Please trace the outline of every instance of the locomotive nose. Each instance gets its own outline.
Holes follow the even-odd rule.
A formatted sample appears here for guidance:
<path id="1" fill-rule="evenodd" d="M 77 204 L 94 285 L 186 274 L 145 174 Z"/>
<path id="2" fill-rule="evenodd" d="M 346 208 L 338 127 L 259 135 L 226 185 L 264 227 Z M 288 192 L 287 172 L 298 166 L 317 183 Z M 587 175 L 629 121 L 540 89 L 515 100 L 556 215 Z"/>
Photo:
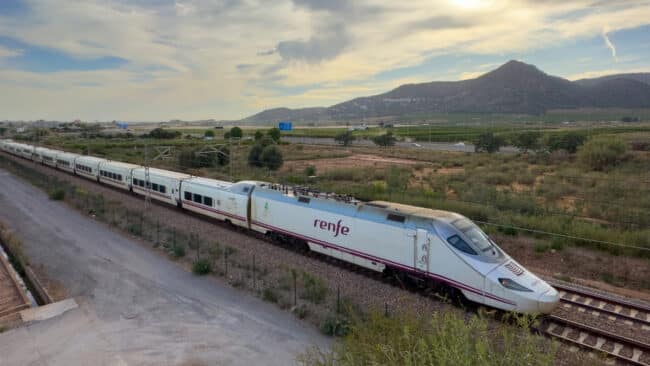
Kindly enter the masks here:
<path id="1" fill-rule="evenodd" d="M 556 308 L 559 302 L 560 297 L 559 293 L 555 288 L 551 287 L 550 289 L 543 293 L 539 296 L 538 301 L 539 312 L 544 314 L 549 313 Z"/>

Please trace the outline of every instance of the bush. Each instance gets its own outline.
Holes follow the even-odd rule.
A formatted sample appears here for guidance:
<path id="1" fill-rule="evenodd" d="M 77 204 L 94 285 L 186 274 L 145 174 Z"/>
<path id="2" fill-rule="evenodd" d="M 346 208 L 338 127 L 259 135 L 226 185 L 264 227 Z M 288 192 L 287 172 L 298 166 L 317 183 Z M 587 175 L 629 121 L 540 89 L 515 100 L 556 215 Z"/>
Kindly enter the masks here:
<path id="1" fill-rule="evenodd" d="M 545 143 L 550 152 L 551 151 L 564 150 L 572 154 L 576 152 L 579 147 L 586 141 L 586 137 L 583 133 L 575 132 L 566 132 L 568 133 L 547 135 L 545 138 Z"/>
<path id="2" fill-rule="evenodd" d="M 314 176 L 316 173 L 316 167 L 312 165 L 305 167 L 305 171 L 304 171 L 306 176 Z"/>
<path id="3" fill-rule="evenodd" d="M 494 135 L 491 131 L 480 135 L 478 137 L 474 142 L 476 152 L 480 152 L 482 151 L 490 153 L 498 152 L 505 143 L 504 139 L 502 137 Z"/>
<path id="4" fill-rule="evenodd" d="M 267 134 L 271 139 L 277 143 L 281 142 L 280 141 L 281 135 L 281 131 L 276 127 L 275 127 L 268 130 Z"/>
<path id="5" fill-rule="evenodd" d="M 62 188 L 58 188 L 53 190 L 49 193 L 49 198 L 53 200 L 60 201 L 64 199 L 65 197 L 65 192 Z"/>
<path id="6" fill-rule="evenodd" d="M 261 167 L 264 165 L 261 159 L 261 154 L 264 149 L 264 148 L 261 144 L 257 144 L 253 146 L 249 152 L 248 159 L 248 164 L 251 166 L 257 167 Z"/>
<path id="7" fill-rule="evenodd" d="M 192 270 L 195 274 L 200 275 L 205 275 L 211 272 L 212 271 L 211 262 L 207 259 L 199 259 L 193 263 Z"/>
<path id="8" fill-rule="evenodd" d="M 518 134 L 513 137 L 512 142 L 514 146 L 518 148 L 525 153 L 529 150 L 534 150 L 539 148 L 540 133 L 535 131 L 527 131 Z"/>
<path id="9" fill-rule="evenodd" d="M 345 146 L 349 146 L 356 138 L 352 133 L 352 131 L 344 131 L 344 132 L 337 134 L 334 138 L 335 141 L 341 145 Z"/>
<path id="10" fill-rule="evenodd" d="M 181 258 L 185 256 L 186 254 L 186 250 L 184 246 L 185 245 L 177 244 L 172 248 L 172 255 L 177 258 Z"/>
<path id="11" fill-rule="evenodd" d="M 273 303 L 277 303 L 279 300 L 279 295 L 271 288 L 265 288 L 262 293 L 262 299 L 265 301 Z"/>
<path id="12" fill-rule="evenodd" d="M 143 136 L 146 137 L 158 139 L 172 139 L 177 138 L 181 136 L 181 133 L 178 131 L 173 131 L 167 130 L 160 128 L 156 128 L 147 134 Z"/>
<path id="13" fill-rule="evenodd" d="M 264 148 L 261 153 L 260 158 L 261 161 L 264 166 L 271 170 L 276 170 L 280 168 L 283 164 L 283 157 L 282 153 L 278 147 L 274 145 L 271 145 Z"/>
<path id="14" fill-rule="evenodd" d="M 339 315 L 341 314 L 330 314 L 322 321 L 320 328 L 323 333 L 330 336 L 344 337 L 349 333 L 351 329 L 349 320 L 344 316 Z"/>
<path id="15" fill-rule="evenodd" d="M 535 253 L 542 253 L 546 252 L 549 248 L 547 244 L 546 243 L 538 242 L 536 244 L 535 242 L 534 249 Z"/>
<path id="16" fill-rule="evenodd" d="M 316 304 L 322 303 L 327 295 L 328 289 L 323 281 L 317 278 L 306 272 L 302 272 L 302 279 L 304 287 L 304 292 L 302 295 L 303 298 L 308 300 Z"/>
<path id="17" fill-rule="evenodd" d="M 376 145 L 383 147 L 387 147 L 395 145 L 396 139 L 393 135 L 392 132 L 388 132 L 385 134 L 373 137 L 372 140 Z"/>
<path id="18" fill-rule="evenodd" d="M 564 238 L 556 237 L 552 240 L 551 247 L 552 249 L 558 251 L 560 251 L 564 249 L 565 245 L 565 240 Z"/>
<path id="19" fill-rule="evenodd" d="M 593 170 L 603 170 L 616 165 L 623 160 L 626 154 L 627 146 L 623 140 L 617 137 L 602 137 L 600 138 L 595 138 L 589 141 L 580 148 L 578 152 L 578 156 L 579 160 Z"/>
<path id="20" fill-rule="evenodd" d="M 243 136 L 243 132 L 241 128 L 234 126 L 236 127 L 231 128 L 229 132 L 229 137 L 234 138 L 242 138 Z"/>

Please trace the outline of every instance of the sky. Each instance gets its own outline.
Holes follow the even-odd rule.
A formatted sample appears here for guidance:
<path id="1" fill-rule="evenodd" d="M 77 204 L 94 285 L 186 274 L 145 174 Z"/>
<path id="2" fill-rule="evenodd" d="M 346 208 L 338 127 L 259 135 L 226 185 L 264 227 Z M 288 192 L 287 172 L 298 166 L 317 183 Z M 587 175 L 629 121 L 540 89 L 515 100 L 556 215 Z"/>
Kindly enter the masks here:
<path id="1" fill-rule="evenodd" d="M 545 72 L 573 80 L 621 72 L 650 72 L 650 1 L 619 0 L 406 0 L 218 0 L 0 0 L 0 120 L 22 120 L 149 121 L 217 119 L 239 119 L 269 108 L 328 106 L 356 97 L 381 93 L 405 83 L 474 78 L 512 59 L 536 65 Z"/>

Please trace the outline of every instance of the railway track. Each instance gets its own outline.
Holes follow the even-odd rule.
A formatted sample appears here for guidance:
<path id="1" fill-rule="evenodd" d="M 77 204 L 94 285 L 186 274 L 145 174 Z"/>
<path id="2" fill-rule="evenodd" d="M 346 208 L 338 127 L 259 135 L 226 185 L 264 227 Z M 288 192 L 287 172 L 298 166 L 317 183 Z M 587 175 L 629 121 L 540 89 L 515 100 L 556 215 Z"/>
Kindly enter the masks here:
<path id="1" fill-rule="evenodd" d="M 618 334 L 612 328 L 606 329 L 594 326 L 559 315 L 549 314 L 543 321 L 537 329 L 543 334 L 560 340 L 575 346 L 609 356 L 613 359 L 628 364 L 642 366 L 650 366 L 650 337 L 632 338 Z M 593 290 L 577 286 L 549 281 L 561 293 L 561 306 L 570 310 L 587 314 L 596 319 L 604 318 L 613 321 L 620 321 L 626 325 L 637 327 L 642 334 L 650 334 L 650 306 Z"/>

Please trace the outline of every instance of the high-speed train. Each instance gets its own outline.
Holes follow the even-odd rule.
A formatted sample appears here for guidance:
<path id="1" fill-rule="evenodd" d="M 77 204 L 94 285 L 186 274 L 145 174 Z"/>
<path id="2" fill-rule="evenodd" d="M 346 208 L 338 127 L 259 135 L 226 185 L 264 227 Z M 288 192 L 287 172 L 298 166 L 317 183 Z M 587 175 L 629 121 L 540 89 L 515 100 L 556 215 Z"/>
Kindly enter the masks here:
<path id="1" fill-rule="evenodd" d="M 347 196 L 321 193 L 307 189 L 256 181 L 229 182 L 199 177 L 172 171 L 150 168 L 148 178 L 144 167 L 23 144 L 7 140 L 0 140 L 0 150 L 23 158 L 141 195 L 147 194 L 153 199 L 271 236 L 284 239 L 313 251 L 380 272 L 389 272 L 421 281 L 443 284 L 459 291 L 468 300 L 503 310 L 524 313 L 550 313 L 559 303 L 559 292 L 518 263 L 506 253 L 472 221 L 457 213 L 379 201 L 361 202 Z"/>

